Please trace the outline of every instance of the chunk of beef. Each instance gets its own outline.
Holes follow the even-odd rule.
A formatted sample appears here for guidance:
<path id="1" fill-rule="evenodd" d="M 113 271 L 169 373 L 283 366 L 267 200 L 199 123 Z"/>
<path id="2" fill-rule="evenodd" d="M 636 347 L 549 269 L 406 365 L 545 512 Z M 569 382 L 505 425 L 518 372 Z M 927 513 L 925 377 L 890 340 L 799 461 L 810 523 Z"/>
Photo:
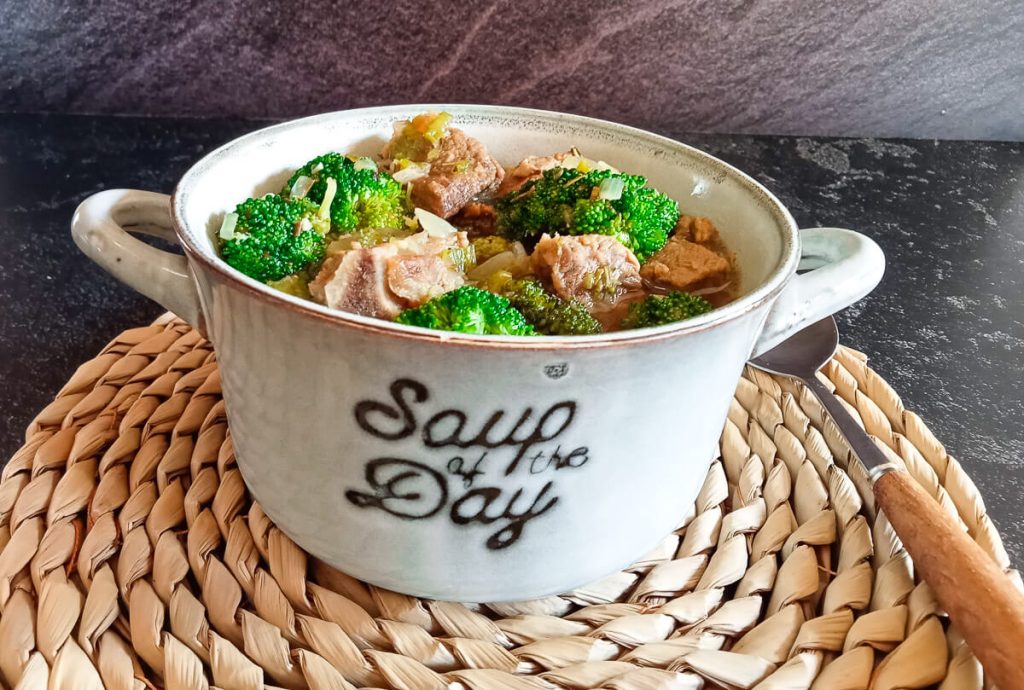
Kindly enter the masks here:
<path id="1" fill-rule="evenodd" d="M 382 319 L 394 319 L 404 307 L 388 286 L 386 279 L 388 260 L 397 254 L 396 248 L 387 244 L 372 248 L 357 248 L 329 258 L 309 286 L 311 294 L 314 298 L 332 308 Z"/>
<path id="2" fill-rule="evenodd" d="M 308 284 L 308 288 L 313 299 L 319 303 L 326 304 L 326 296 L 325 289 L 326 285 L 332 278 L 339 267 L 347 252 L 341 252 L 327 257 L 321 266 L 318 273 Z"/>
<path id="3" fill-rule="evenodd" d="M 717 245 L 720 241 L 718 231 L 710 219 L 703 217 L 696 217 L 684 215 L 680 215 L 675 231 L 676 235 L 684 239 L 701 244 L 710 244 Z"/>
<path id="4" fill-rule="evenodd" d="M 592 312 L 602 312 L 611 310 L 622 300 L 641 290 L 640 264 L 633 253 L 613 237 L 604 235 L 554 236 L 544 234 L 537 244 L 531 258 L 535 272 L 549 283 L 556 294 L 563 298 L 574 298 L 580 301 Z"/>
<path id="5" fill-rule="evenodd" d="M 468 247 L 467 235 L 461 232 L 442 237 L 433 237 L 424 231 L 415 235 L 369 248 L 358 247 L 330 257 L 324 263 L 319 273 L 309 286 L 311 295 L 318 301 L 332 308 L 384 319 L 392 319 L 405 309 L 417 306 L 434 297 L 462 285 L 464 281 L 462 274 L 452 269 L 442 256 L 447 249 Z"/>
<path id="6" fill-rule="evenodd" d="M 429 255 L 415 254 L 397 256 L 390 259 L 387 266 L 387 284 L 395 295 L 404 302 L 407 307 L 416 307 L 433 298 L 463 285 L 465 281 L 462 274 L 454 270 L 439 255 Z"/>
<path id="7" fill-rule="evenodd" d="M 571 150 L 547 156 L 528 156 L 521 161 L 513 168 L 509 170 L 496 192 L 496 196 L 502 196 L 512 191 L 517 190 L 529 180 L 540 178 L 544 171 L 555 167 L 568 156 L 573 154 Z"/>
<path id="8" fill-rule="evenodd" d="M 432 159 L 429 173 L 411 182 L 411 193 L 413 202 L 439 216 L 447 218 L 453 215 L 477 195 L 498 185 L 504 176 L 504 170 L 490 155 L 482 143 L 455 128 L 450 128 L 448 134 L 440 141 L 436 158 Z"/>
<path id="9" fill-rule="evenodd" d="M 466 231 L 473 237 L 495 234 L 496 228 L 496 211 L 493 205 L 481 202 L 471 202 L 448 221 L 458 228 Z"/>
<path id="10" fill-rule="evenodd" d="M 727 281 L 731 266 L 727 259 L 702 244 L 692 242 L 677 234 L 673 236 L 659 252 L 649 259 L 639 272 L 642 277 L 658 285 L 676 290 L 691 290 L 719 285 Z"/>

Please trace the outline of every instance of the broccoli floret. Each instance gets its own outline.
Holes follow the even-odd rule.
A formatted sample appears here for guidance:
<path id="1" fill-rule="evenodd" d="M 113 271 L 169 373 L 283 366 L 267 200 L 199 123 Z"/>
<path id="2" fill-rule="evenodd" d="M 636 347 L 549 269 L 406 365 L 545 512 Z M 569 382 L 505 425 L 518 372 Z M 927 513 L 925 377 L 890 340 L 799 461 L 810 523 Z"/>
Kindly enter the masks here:
<path id="1" fill-rule="evenodd" d="M 304 276 L 300 274 L 291 274 L 279 280 L 273 280 L 266 282 L 270 287 L 290 295 L 305 299 L 312 299 L 308 286 L 308 279 Z"/>
<path id="2" fill-rule="evenodd" d="M 496 255 L 509 250 L 512 243 L 506 238 L 496 235 L 487 235 L 472 239 L 471 243 L 474 249 L 477 262 L 482 263 Z"/>
<path id="3" fill-rule="evenodd" d="M 598 321 L 588 312 L 583 304 L 576 300 L 564 300 L 546 291 L 540 281 L 533 279 L 515 279 L 507 272 L 500 271 L 488 280 L 487 287 L 507 298 L 516 309 L 523 314 L 526 320 L 540 335 L 581 335 L 601 333 L 603 329 Z"/>
<path id="4" fill-rule="evenodd" d="M 351 236 L 356 242 L 357 240 L 362 247 L 373 247 L 390 241 L 404 238 L 414 234 L 413 230 L 407 227 L 386 228 L 384 227 L 369 227 L 354 231 Z"/>
<path id="5" fill-rule="evenodd" d="M 234 213 L 237 217 L 233 231 L 227 236 L 221 236 L 221 255 L 227 263 L 248 276 L 264 282 L 278 280 L 305 268 L 324 257 L 326 243 L 324 236 L 328 230 L 329 223 L 318 215 L 318 206 L 305 199 L 287 200 L 277 195 L 269 194 L 263 197 L 248 199 L 237 206 Z"/>
<path id="6" fill-rule="evenodd" d="M 675 291 L 665 296 L 655 295 L 649 295 L 644 300 L 630 305 L 628 313 L 622 322 L 622 328 L 631 329 L 658 326 L 691 318 L 703 314 L 712 310 L 712 305 L 702 297 L 693 295 L 687 292 Z"/>
<path id="7" fill-rule="evenodd" d="M 395 319 L 399 323 L 433 329 L 478 334 L 501 335 L 534 335 L 533 329 L 505 297 L 471 286 L 463 286 L 432 299 L 420 307 L 404 311 Z"/>
<path id="8" fill-rule="evenodd" d="M 318 205 L 322 205 L 326 196 L 334 195 L 328 200 L 332 231 L 344 234 L 358 229 L 375 228 L 404 228 L 405 206 L 405 194 L 401 185 L 386 172 L 380 171 L 367 159 L 360 159 L 359 165 L 351 159 L 339 153 L 327 153 L 311 160 L 295 172 L 284 186 L 282 196 L 291 197 L 294 189 L 295 197 L 303 197 Z M 301 178 L 306 178 L 310 181 L 297 185 Z M 335 181 L 334 186 L 328 184 L 329 178 Z"/>
<path id="9" fill-rule="evenodd" d="M 662 248 L 679 218 L 678 204 L 666 195 L 647 186 L 645 177 L 606 170 L 580 171 L 576 169 L 554 168 L 544 172 L 541 178 L 527 182 L 522 188 L 507 195 L 497 202 L 497 224 L 500 234 L 512 239 L 527 240 L 544 232 L 576 235 L 585 234 L 601 234 L 614 236 L 633 251 L 641 263 Z"/>

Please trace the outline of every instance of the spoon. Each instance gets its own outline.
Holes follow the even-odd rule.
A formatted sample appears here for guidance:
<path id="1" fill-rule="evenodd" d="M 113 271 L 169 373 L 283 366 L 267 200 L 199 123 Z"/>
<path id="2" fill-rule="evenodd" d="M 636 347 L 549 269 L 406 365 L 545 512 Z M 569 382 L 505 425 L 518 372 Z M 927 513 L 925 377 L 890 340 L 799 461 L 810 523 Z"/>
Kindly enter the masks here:
<path id="1" fill-rule="evenodd" d="M 929 584 L 937 600 L 983 665 L 989 680 L 1001 688 L 1024 690 L 1024 667 L 1020 655 L 1024 645 L 1024 595 L 981 547 L 967 535 L 961 525 L 950 515 L 901 467 L 889 460 L 838 399 L 816 376 L 817 371 L 832 358 L 838 346 L 838 331 L 834 318 L 829 316 L 800 331 L 773 349 L 750 361 L 754 368 L 799 379 L 815 394 L 868 472 L 877 505 L 885 514 L 921 576 Z"/>

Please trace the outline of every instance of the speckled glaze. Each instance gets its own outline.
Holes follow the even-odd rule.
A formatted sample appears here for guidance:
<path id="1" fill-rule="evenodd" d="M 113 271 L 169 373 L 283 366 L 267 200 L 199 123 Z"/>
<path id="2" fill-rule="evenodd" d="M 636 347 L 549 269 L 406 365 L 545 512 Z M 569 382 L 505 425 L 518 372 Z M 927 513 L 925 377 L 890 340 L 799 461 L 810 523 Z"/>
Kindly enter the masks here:
<path id="1" fill-rule="evenodd" d="M 415 595 L 467 601 L 523 599 L 565 590 L 613 571 L 643 554 L 680 522 L 697 492 L 717 441 L 740 370 L 752 351 L 765 349 L 806 323 L 856 300 L 876 285 L 885 264 L 875 243 L 847 230 L 817 229 L 800 235 L 786 209 L 764 188 L 720 160 L 671 140 L 619 125 L 541 111 L 475 106 L 404 106 L 337 113 L 286 123 L 243 137 L 210 154 L 185 174 L 170 205 L 163 195 L 122 190 L 99 193 L 81 205 L 72 224 L 76 242 L 104 268 L 206 331 L 216 347 L 239 466 L 251 490 L 271 518 L 307 551 L 366 581 Z M 527 154 L 579 146 L 587 155 L 639 173 L 680 201 L 686 212 L 714 219 L 741 266 L 743 296 L 734 303 L 684 324 L 591 337 L 521 339 L 431 332 L 341 313 L 283 295 L 232 271 L 216 257 L 212 239 L 222 214 L 241 198 L 279 188 L 288 171 L 327 149 L 375 153 L 389 133 L 392 121 L 432 107 L 452 111 L 455 124 L 483 141 L 507 165 Z M 188 259 L 149 248 L 124 232 L 125 225 L 180 240 Z M 800 258 L 809 273 L 794 276 Z"/>

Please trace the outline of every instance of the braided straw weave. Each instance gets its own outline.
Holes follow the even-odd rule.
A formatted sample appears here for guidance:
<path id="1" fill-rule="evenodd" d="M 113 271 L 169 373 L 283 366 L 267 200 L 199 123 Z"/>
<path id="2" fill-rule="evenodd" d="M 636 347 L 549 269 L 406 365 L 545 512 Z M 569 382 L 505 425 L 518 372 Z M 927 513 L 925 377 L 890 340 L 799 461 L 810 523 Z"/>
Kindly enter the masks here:
<path id="1" fill-rule="evenodd" d="M 151 326 L 125 331 L 78 371 L 28 428 L 26 442 L 5 467 L 0 494 L 0 685 L 6 688 L 141 690 L 145 688 L 252 690 L 273 687 L 341 690 L 355 688 L 504 690 L 605 688 L 611 690 L 726 688 L 845 690 L 936 687 L 960 690 L 985 687 L 980 665 L 945 619 L 882 514 L 876 513 L 865 474 L 812 395 L 791 381 L 748 369 L 739 384 L 716 457 L 687 523 L 636 565 L 571 593 L 523 603 L 467 605 L 421 600 L 369 586 L 311 559 L 275 527 L 249 496 L 234 462 L 213 348 L 185 324 L 167 315 Z M 857 352 L 843 348 L 823 373 L 872 435 L 951 513 L 1005 570 L 1009 560 L 970 477 Z"/>

